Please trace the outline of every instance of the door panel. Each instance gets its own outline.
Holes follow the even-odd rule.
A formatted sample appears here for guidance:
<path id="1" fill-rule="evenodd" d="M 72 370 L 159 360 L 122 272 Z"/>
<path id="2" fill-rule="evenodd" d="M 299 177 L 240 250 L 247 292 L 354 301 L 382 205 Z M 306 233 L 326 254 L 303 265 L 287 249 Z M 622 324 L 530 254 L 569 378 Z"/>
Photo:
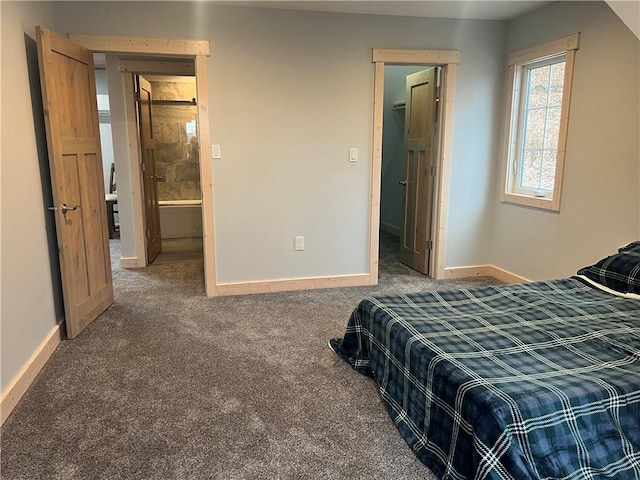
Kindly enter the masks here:
<path id="1" fill-rule="evenodd" d="M 426 274 L 429 270 L 431 246 L 431 230 L 434 189 L 434 146 L 436 115 L 436 68 L 431 68 L 408 76 L 406 82 L 405 128 L 405 171 L 404 222 L 401 231 L 401 242 L 400 261 L 414 269 Z"/>
<path id="2" fill-rule="evenodd" d="M 161 239 L 157 181 L 155 155 L 155 143 L 152 120 L 152 97 L 151 84 L 141 76 L 136 76 L 138 96 L 139 127 L 141 144 L 141 153 L 143 168 L 143 178 L 147 250 L 147 262 L 151 264 L 161 252 Z"/>
<path id="3" fill-rule="evenodd" d="M 61 36 L 41 27 L 36 27 L 39 60 L 54 206 L 63 290 L 67 336 L 73 338 L 113 302 L 113 293 L 103 180 L 93 60 L 92 53 Z"/>

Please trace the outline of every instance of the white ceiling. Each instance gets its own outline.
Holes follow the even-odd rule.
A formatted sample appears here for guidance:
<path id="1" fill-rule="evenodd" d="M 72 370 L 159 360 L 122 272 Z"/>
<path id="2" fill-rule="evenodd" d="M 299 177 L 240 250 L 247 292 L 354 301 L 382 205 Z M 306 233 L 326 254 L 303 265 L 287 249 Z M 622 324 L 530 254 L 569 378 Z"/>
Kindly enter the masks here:
<path id="1" fill-rule="evenodd" d="M 346 0 L 342 1 L 329 0 L 323 1 L 299 1 L 295 0 L 281 1 L 258 0 L 254 1 L 230 0 L 212 1 L 216 4 L 239 6 L 265 8 L 331 12 L 422 17 L 453 18 L 494 20 L 508 20 L 553 2 L 549 1 L 536 1 L 514 0 L 508 1 L 474 0 L 461 1 L 457 0 L 444 1 L 428 0 L 413 1 L 389 0 L 357 1 Z"/>

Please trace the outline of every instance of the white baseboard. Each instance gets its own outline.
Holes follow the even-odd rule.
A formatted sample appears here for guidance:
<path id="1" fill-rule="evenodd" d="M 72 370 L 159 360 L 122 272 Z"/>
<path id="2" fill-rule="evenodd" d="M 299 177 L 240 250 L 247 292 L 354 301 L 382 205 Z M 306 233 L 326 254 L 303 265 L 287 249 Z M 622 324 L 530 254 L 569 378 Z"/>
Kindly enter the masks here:
<path id="1" fill-rule="evenodd" d="M 138 263 L 139 261 L 138 257 L 121 257 L 120 262 L 121 267 L 124 268 L 136 268 L 143 267 L 146 265 L 141 265 Z"/>
<path id="2" fill-rule="evenodd" d="M 493 265 L 486 264 L 488 265 L 466 266 L 445 268 L 445 274 L 444 278 L 450 278 L 448 279 L 480 276 L 489 276 L 506 283 L 523 283 L 530 282 L 531 280 Z"/>
<path id="3" fill-rule="evenodd" d="M 13 380 L 6 388 L 1 397 L 0 404 L 0 424 L 1 426 L 17 404 L 42 368 L 53 353 L 61 340 L 60 335 L 60 325 L 56 325 L 36 350 L 21 370 Z"/>
<path id="4" fill-rule="evenodd" d="M 358 274 L 354 275 L 350 275 L 326 277 L 313 277 L 294 279 L 287 279 L 264 281 L 228 283 L 216 285 L 216 296 L 221 296 L 253 294 L 313 289 L 317 289 L 373 285 L 377 285 L 377 278 L 369 274 Z"/>
<path id="5" fill-rule="evenodd" d="M 528 283 L 533 281 L 520 275 L 519 275 L 496 266 L 491 265 L 491 276 L 505 283 Z"/>
<path id="6" fill-rule="evenodd" d="M 390 224 L 381 222 L 380 225 L 380 230 L 382 230 L 399 237 L 401 232 L 400 228 Z"/>
<path id="7" fill-rule="evenodd" d="M 313 277 L 293 279 L 285 279 L 250 282 L 241 282 L 217 284 L 215 288 L 215 296 L 222 296 L 256 294 L 288 291 L 375 285 L 377 284 L 377 277 L 369 274 L 352 275 L 325 277 Z M 477 276 L 489 276 L 506 283 L 515 283 L 530 282 L 530 280 L 492 265 L 470 266 L 445 268 L 445 278 L 461 278 Z"/>

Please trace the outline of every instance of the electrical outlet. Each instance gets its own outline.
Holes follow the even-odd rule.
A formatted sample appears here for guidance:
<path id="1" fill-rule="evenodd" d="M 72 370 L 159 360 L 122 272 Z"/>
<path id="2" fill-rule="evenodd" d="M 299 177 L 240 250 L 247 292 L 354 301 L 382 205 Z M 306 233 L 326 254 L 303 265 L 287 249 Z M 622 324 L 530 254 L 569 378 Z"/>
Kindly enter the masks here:
<path id="1" fill-rule="evenodd" d="M 294 239 L 294 249 L 297 251 L 303 251 L 304 249 L 304 236 L 295 236 Z"/>

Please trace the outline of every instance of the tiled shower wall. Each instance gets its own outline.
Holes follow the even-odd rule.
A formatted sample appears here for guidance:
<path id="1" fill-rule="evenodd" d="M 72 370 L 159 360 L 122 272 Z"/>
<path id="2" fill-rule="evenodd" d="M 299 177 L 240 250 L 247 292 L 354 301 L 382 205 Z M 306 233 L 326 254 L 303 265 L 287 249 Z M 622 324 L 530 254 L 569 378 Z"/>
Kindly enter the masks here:
<path id="1" fill-rule="evenodd" d="M 154 136 L 156 143 L 156 173 L 164 178 L 158 182 L 159 201 L 184 200 L 201 200 L 201 192 L 199 175 L 198 136 L 193 134 L 193 129 L 188 126 L 194 126 L 197 119 L 197 106 L 177 105 L 153 105 L 153 122 Z M 190 100 L 196 96 L 195 83 L 171 82 L 161 82 L 151 81 L 153 100 Z"/>

